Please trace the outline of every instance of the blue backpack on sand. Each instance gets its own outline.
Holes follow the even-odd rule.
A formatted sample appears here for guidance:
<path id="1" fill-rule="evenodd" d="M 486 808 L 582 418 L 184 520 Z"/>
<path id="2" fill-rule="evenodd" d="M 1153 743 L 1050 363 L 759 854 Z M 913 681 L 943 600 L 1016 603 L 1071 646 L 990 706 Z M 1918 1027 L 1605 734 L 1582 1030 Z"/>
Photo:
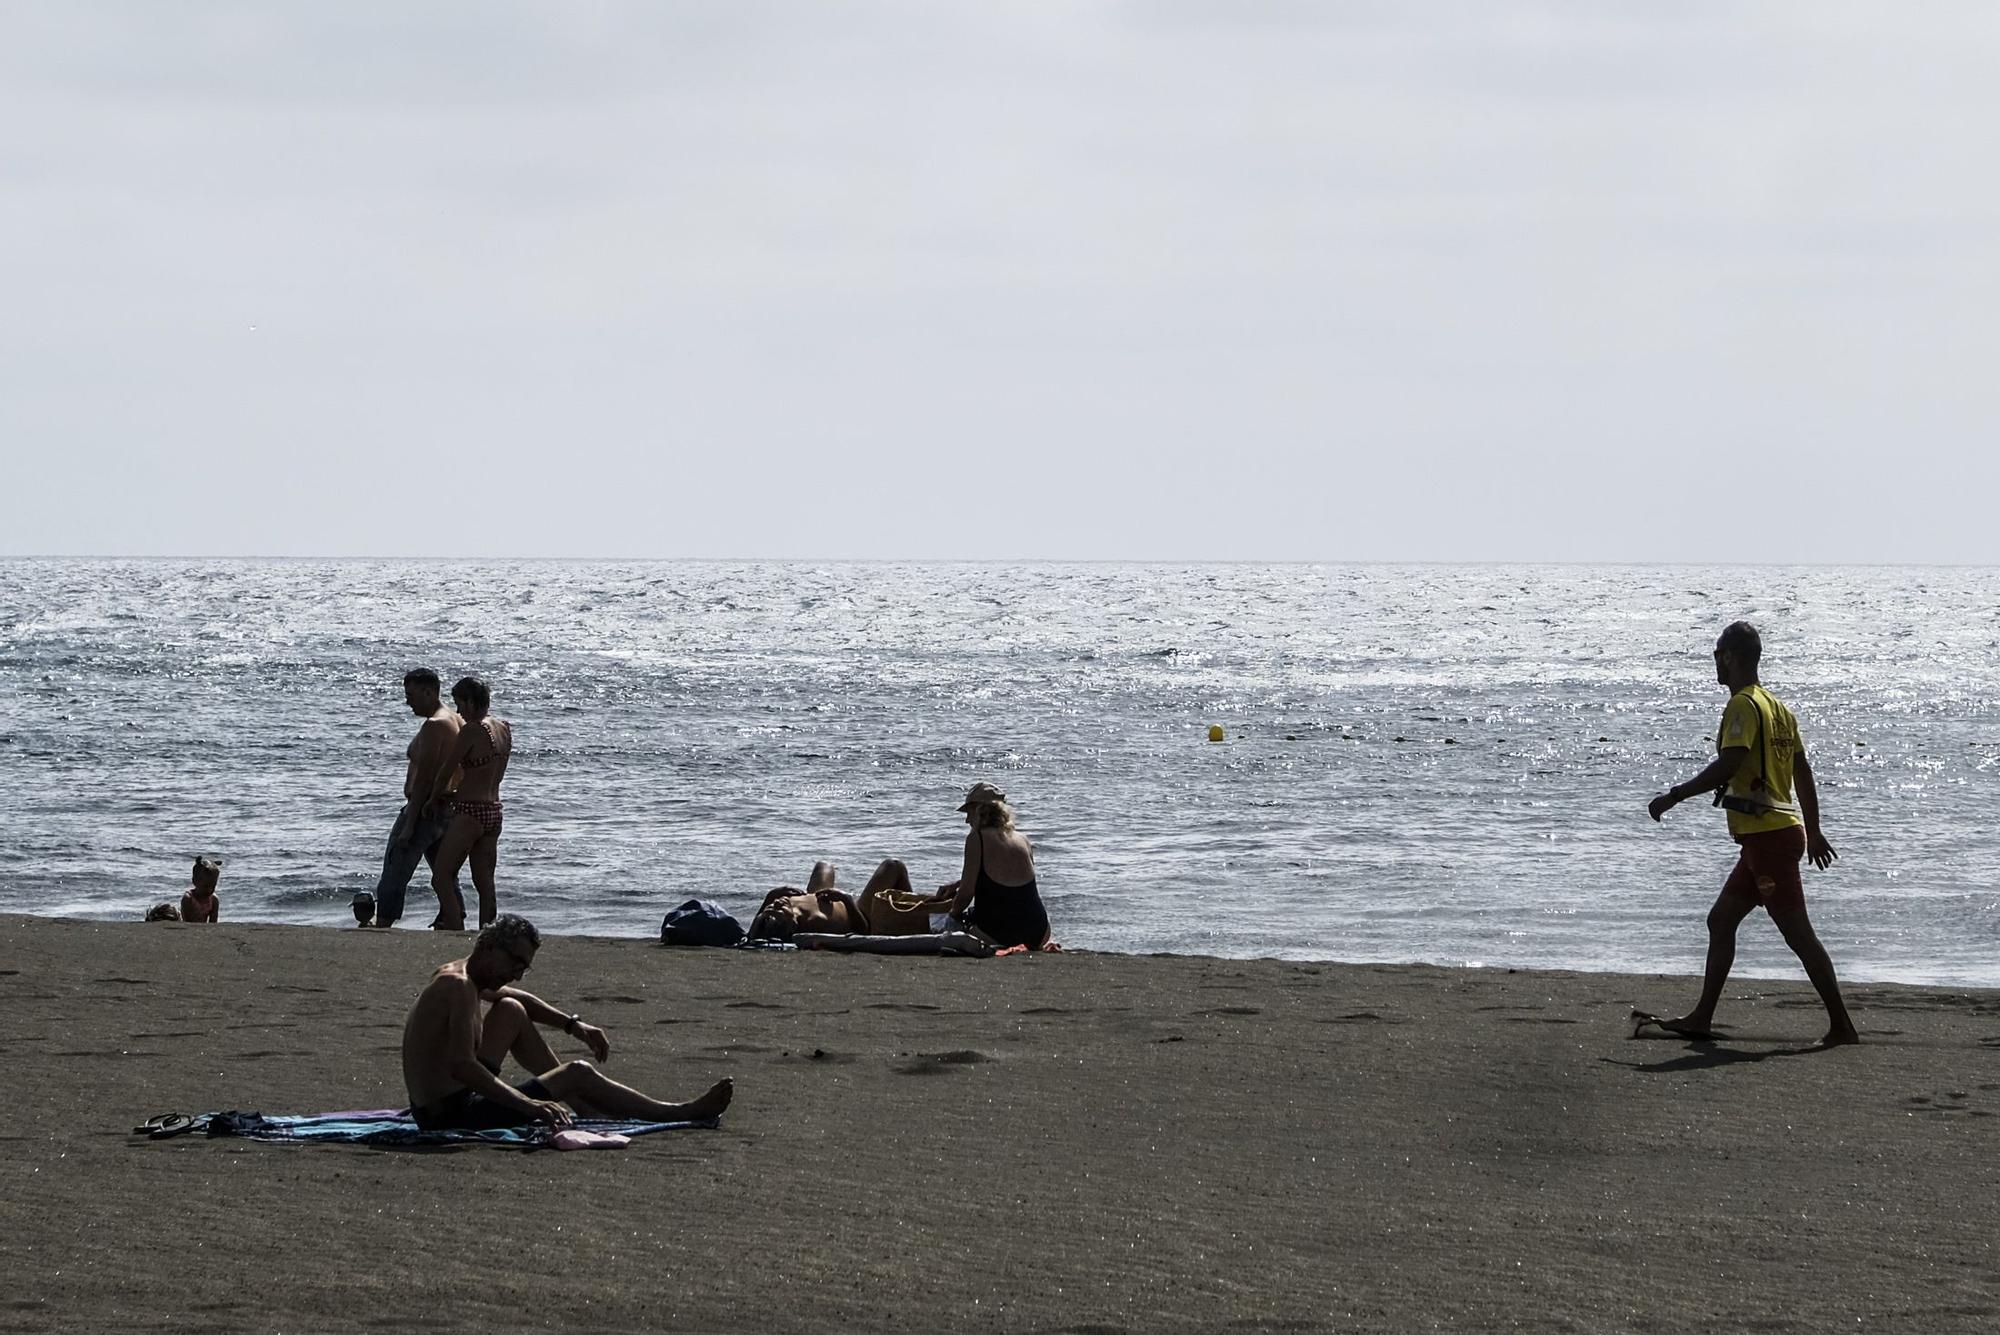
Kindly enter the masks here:
<path id="1" fill-rule="evenodd" d="M 691 899 L 666 913 L 662 923 L 661 938 L 662 945 L 682 945 L 734 947 L 744 940 L 746 933 L 737 920 L 712 901 Z"/>

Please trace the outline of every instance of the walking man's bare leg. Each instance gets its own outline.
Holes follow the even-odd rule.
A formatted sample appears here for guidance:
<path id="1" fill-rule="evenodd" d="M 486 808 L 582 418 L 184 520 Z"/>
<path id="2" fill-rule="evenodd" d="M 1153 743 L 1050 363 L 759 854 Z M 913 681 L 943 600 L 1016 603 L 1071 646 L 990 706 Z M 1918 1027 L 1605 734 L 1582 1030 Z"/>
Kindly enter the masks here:
<path id="1" fill-rule="evenodd" d="M 1737 931 L 1742 921 L 1756 906 L 1754 900 L 1724 892 L 1714 903 L 1707 918 L 1709 937 L 1702 990 L 1696 1006 L 1683 1016 L 1656 1021 L 1659 1027 L 1670 1032 L 1706 1036 L 1712 1030 L 1714 1015 L 1734 962 Z"/>
<path id="2" fill-rule="evenodd" d="M 1831 959 L 1814 931 L 1805 908 L 1801 905 L 1796 908 L 1773 912 L 1771 916 L 1790 947 L 1800 960 L 1828 1012 L 1830 1028 L 1821 1043 L 1825 1046 L 1859 1043 L 1859 1037 L 1845 1006 Z"/>

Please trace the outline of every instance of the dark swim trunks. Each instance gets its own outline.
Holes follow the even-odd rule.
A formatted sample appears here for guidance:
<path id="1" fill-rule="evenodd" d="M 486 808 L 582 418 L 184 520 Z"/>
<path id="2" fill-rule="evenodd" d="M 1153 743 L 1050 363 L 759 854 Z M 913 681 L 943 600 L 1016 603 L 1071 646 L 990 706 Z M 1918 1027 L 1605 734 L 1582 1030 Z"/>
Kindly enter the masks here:
<path id="1" fill-rule="evenodd" d="M 533 1125 L 539 1118 L 464 1088 L 440 1100 L 409 1110 L 418 1127 L 423 1130 L 484 1130 Z M 531 1078 L 513 1087 L 519 1092 L 536 1101 L 552 1101 L 552 1096 L 538 1079 Z"/>
<path id="2" fill-rule="evenodd" d="M 1806 849 L 1805 828 L 1794 825 L 1782 829 L 1736 836 L 1742 852 L 1723 888 L 1723 896 L 1750 900 L 1772 913 L 1804 908 L 1805 903 L 1800 865 Z"/>

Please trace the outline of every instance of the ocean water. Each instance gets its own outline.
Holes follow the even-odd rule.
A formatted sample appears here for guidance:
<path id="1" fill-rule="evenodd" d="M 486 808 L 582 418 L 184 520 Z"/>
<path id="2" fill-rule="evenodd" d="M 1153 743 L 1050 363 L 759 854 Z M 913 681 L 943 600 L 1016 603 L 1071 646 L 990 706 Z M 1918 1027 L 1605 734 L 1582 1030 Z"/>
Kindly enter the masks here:
<path id="1" fill-rule="evenodd" d="M 1718 811 L 1690 802 L 1654 826 L 1646 800 L 1706 762 L 1723 702 L 1708 651 L 1723 624 L 1747 616 L 1765 631 L 1765 680 L 1800 716 L 1840 863 L 1807 879 L 1814 918 L 1845 978 L 2000 985 L 2000 900 L 1990 816 L 1999 751 L 2000 631 L 1991 570 L 1958 568 L 270 561 L 0 560 L 0 911 L 128 920 L 181 890 L 193 854 L 222 857 L 225 918 L 348 926 L 350 895 L 373 885 L 415 723 L 400 699 L 406 666 L 486 676 L 517 737 L 500 858 L 500 901 L 552 930 L 651 937 L 665 908 L 697 894 L 746 914 L 763 892 L 830 858 L 856 889 L 881 856 L 906 858 L 920 886 L 954 878 L 964 831 L 954 807 L 976 778 L 1005 787 L 1036 846 L 1043 894 L 1065 944 L 1105 950 L 1590 969 L 1699 971 L 1705 911 L 1734 854 Z M 1802 976 L 1761 914 L 1744 927 L 1739 973 Z M 420 871 L 406 922 L 426 923 L 435 905 Z"/>

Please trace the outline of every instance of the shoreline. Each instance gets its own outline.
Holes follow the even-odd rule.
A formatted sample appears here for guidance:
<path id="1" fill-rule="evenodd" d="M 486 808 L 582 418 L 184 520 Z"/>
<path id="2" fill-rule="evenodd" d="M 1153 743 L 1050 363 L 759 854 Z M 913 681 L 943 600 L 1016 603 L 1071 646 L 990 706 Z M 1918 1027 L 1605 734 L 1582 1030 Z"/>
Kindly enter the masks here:
<path id="1" fill-rule="evenodd" d="M 1170 951 L 1120 951 L 1068 946 L 1060 953 L 1086 957 L 1284 964 L 1364 968 L 1423 968 L 1451 971 L 1563 976 L 1685 978 L 1695 990 L 1700 982 L 1699 966 L 1707 937 L 1698 920 L 1685 934 L 1690 971 L 1440 962 L 1431 960 L 1359 959 L 1314 956 L 1218 955 Z M 1841 987 L 1890 987 L 2000 993 L 2000 982 L 1931 981 L 1849 975 L 1844 969 L 1840 973 Z M 92 926 L 144 925 L 157 929 L 189 926 L 176 923 L 145 923 L 131 916 L 108 918 L 0 912 L 0 927 L 13 919 Z M 659 946 L 658 929 L 625 937 L 547 928 L 536 926 L 545 939 Z M 325 923 L 304 923 L 233 917 L 221 925 L 305 931 L 358 932 L 350 917 Z M 1788 974 L 1756 973 L 1753 965 L 1739 964 L 1730 976 L 1730 987 L 1746 982 L 1807 987 L 1802 967 L 1792 960 Z M 399 925 L 388 934 L 461 939 L 469 951 L 477 929 L 457 934 L 435 933 Z M 676 947 L 672 949 L 728 954 L 728 948 Z M 1751 923 L 1769 923 L 1754 914 Z"/>
<path id="2" fill-rule="evenodd" d="M 612 1075 L 671 1098 L 733 1075 L 737 1097 L 718 1130 L 664 1133 L 613 1153 L 415 1152 L 128 1136 L 151 1114 L 236 1108 L 281 1113 L 401 1104 L 396 1048 L 403 1013 L 435 963 L 463 952 L 470 938 L 227 922 L 205 930 L 0 915 L 0 1046 L 19 1093 L 4 1117 L 0 1330 L 542 1329 L 865 1330 L 1263 1330 L 1832 1328 L 1989 1330 L 2000 1316 L 1989 1165 L 2000 1146 L 2000 991 L 1877 984 L 1849 988 L 1862 1046 L 1814 1051 L 1825 1018 L 1805 982 L 1733 981 L 1718 1019 L 1725 1043 L 1630 1037 L 1627 1010 L 1691 997 L 1689 977 L 1074 953 L 986 960 L 667 949 L 642 939 L 551 935 L 524 986 L 608 1029 Z"/>

